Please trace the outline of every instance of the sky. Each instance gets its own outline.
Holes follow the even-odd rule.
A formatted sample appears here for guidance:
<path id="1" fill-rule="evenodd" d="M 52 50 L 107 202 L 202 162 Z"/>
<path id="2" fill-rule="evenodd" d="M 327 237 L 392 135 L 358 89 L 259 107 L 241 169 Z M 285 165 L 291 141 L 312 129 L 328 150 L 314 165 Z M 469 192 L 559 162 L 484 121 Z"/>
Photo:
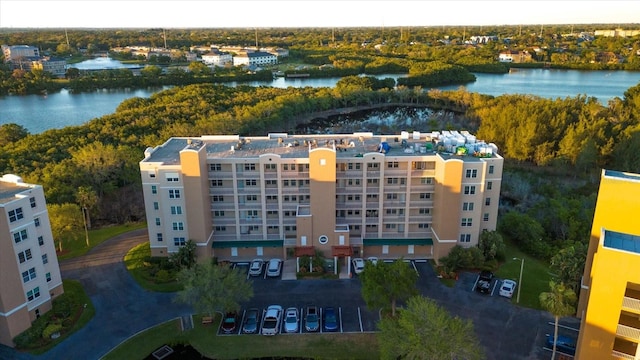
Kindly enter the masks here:
<path id="1" fill-rule="evenodd" d="M 389 1 L 377 0 L 333 0 L 323 1 L 301 0 L 270 1 L 243 0 L 86 0 L 0 0 L 0 28 L 235 28 L 298 27 L 367 27 L 473 25 L 609 24 L 640 23 L 640 0 L 540 0 L 536 1 L 514 0 L 489 1 L 479 0 L 408 0 Z"/>

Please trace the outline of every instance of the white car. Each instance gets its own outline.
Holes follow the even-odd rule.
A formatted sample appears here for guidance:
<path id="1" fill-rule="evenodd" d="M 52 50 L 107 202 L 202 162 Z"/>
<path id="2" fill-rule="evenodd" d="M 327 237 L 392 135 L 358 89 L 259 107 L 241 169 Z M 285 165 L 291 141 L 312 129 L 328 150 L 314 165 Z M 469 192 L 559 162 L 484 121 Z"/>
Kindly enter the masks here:
<path id="1" fill-rule="evenodd" d="M 353 267 L 356 274 L 360 274 L 364 270 L 365 264 L 364 260 L 361 258 L 354 258 L 353 261 Z"/>
<path id="2" fill-rule="evenodd" d="M 260 276 L 262 273 L 264 261 L 261 259 L 253 259 L 250 265 L 249 271 L 249 275 L 254 276 Z"/>
<path id="3" fill-rule="evenodd" d="M 276 258 L 272 258 L 274 259 L 270 259 L 267 265 L 267 276 L 270 277 L 276 277 L 280 276 L 281 270 L 281 260 Z"/>
<path id="4" fill-rule="evenodd" d="M 291 308 L 287 308 L 285 315 L 284 327 L 286 332 L 291 333 L 296 332 L 298 331 L 298 327 L 299 321 L 298 312 L 297 308 L 289 307 Z"/>
<path id="5" fill-rule="evenodd" d="M 378 258 L 373 256 L 367 258 L 367 261 L 371 262 L 374 265 L 376 265 L 378 261 Z"/>
<path id="6" fill-rule="evenodd" d="M 515 281 L 507 279 L 502 281 L 502 284 L 500 288 L 499 295 L 504 297 L 511 298 L 512 298 L 515 289 L 517 285 Z"/>

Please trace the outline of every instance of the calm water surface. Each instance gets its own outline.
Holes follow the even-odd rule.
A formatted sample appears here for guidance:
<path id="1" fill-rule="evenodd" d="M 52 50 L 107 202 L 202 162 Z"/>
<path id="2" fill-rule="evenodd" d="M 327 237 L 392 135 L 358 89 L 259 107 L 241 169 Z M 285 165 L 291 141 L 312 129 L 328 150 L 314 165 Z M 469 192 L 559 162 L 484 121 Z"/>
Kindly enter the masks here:
<path id="1" fill-rule="evenodd" d="M 476 74 L 477 81 L 464 86 L 468 91 L 498 96 L 505 94 L 530 94 L 553 99 L 584 95 L 597 98 L 603 105 L 615 97 L 622 97 L 627 89 L 640 83 L 640 72 L 618 71 L 588 71 L 541 69 L 518 69 L 508 74 Z M 133 97 L 148 97 L 164 88 L 132 90 L 104 90 L 88 93 L 72 94 L 65 90 L 45 96 L 37 95 L 0 97 L 0 124 L 15 123 L 23 126 L 30 132 L 34 134 L 50 129 L 83 124 L 95 118 L 114 113 L 117 107 L 123 100 Z M 308 79 L 301 78 L 293 79 L 277 78 L 272 81 L 243 83 L 252 86 L 271 86 L 280 88 L 295 87 L 333 87 L 340 78 Z M 98 58 L 73 65 L 78 68 L 89 69 L 119 68 L 128 66 L 108 58 Z M 460 85 L 437 87 L 444 90 L 459 89 Z M 390 77 L 396 79 L 404 75 L 380 75 L 379 78 Z M 238 83 L 229 83 L 228 86 L 236 86 Z"/>

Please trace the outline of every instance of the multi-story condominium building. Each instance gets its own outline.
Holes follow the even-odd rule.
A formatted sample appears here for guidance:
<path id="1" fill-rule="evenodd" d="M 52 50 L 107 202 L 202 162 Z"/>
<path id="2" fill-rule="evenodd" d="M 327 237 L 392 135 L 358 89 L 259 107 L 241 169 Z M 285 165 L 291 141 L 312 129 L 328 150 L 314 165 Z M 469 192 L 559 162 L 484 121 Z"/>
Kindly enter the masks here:
<path id="1" fill-rule="evenodd" d="M 4 56 L 6 62 L 19 60 L 21 58 L 27 58 L 40 57 L 40 53 L 38 48 L 33 46 L 25 45 L 3 45 L 1 46 Z"/>
<path id="2" fill-rule="evenodd" d="M 233 56 L 233 65 L 236 66 L 242 65 L 253 66 L 259 66 L 271 64 L 277 64 L 278 58 L 276 55 L 269 53 L 261 51 L 257 51 L 253 52 L 249 52 L 241 53 L 237 55 Z"/>
<path id="3" fill-rule="evenodd" d="M 220 51 L 218 49 L 212 48 L 210 52 L 201 55 L 202 60 L 204 64 L 222 67 L 233 64 L 233 57 L 231 53 Z"/>
<path id="4" fill-rule="evenodd" d="M 331 135 L 304 135 L 270 134 L 264 137 L 204 136 L 197 138 L 172 138 L 156 148 L 148 148 L 140 165 L 152 256 L 163 256 L 175 252 L 189 239 L 197 243 L 199 258 L 214 256 L 226 260 L 246 260 L 255 257 L 299 256 L 320 251 L 326 256 L 348 261 L 351 256 L 378 256 L 386 258 L 441 258 L 456 244 L 468 247 L 477 245 L 482 230 L 495 230 L 503 162 L 494 145 L 478 141 L 469 133 L 448 132 L 424 134 L 404 132 L 397 136 L 385 136 L 362 133 Z"/>
<path id="5" fill-rule="evenodd" d="M 640 359 L 640 352 L 638 345 L 640 338 L 640 224 L 637 217 L 640 210 L 640 174 L 625 173 L 616 171 L 604 170 L 601 177 L 584 273 L 582 281 L 577 315 L 582 318 L 577 346 L 576 359 Z"/>
<path id="6" fill-rule="evenodd" d="M 13 338 L 31 326 L 32 321 L 52 308 L 52 299 L 64 293 L 43 190 L 41 186 L 23 183 L 20 177 L 13 175 L 5 175 L 0 178 L 0 343 L 9 346 L 13 346 Z"/>

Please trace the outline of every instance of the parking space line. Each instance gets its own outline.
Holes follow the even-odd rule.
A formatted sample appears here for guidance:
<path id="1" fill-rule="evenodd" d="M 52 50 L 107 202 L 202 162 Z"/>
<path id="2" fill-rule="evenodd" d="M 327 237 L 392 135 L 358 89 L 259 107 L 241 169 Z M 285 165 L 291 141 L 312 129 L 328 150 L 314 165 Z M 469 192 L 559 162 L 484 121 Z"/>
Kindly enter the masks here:
<path id="1" fill-rule="evenodd" d="M 360 332 L 363 332 L 362 318 L 361 314 L 360 307 L 358 307 L 358 316 L 360 328 Z"/>
<path id="2" fill-rule="evenodd" d="M 416 273 L 419 278 L 420 276 L 420 274 L 416 266 L 414 261 L 411 261 L 410 263 Z"/>
<path id="3" fill-rule="evenodd" d="M 340 330 L 341 334 L 343 332 L 342 321 L 342 316 L 341 307 L 338 308 L 339 312 L 340 326 Z"/>
<path id="4" fill-rule="evenodd" d="M 579 332 L 579 329 L 575 328 L 560 324 L 558 324 L 558 327 L 560 327 L 577 332 Z M 554 327 L 555 323 L 553 322 L 548 322 L 548 325 L 553 325 Z"/>

